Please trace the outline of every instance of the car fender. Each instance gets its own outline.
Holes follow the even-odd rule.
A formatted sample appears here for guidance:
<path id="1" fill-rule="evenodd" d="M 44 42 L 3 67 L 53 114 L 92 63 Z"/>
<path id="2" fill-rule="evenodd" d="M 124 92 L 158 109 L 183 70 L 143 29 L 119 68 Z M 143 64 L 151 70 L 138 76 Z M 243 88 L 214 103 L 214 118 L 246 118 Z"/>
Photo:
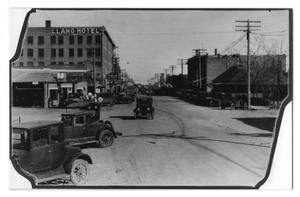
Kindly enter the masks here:
<path id="1" fill-rule="evenodd" d="M 67 174 L 70 174 L 71 172 L 72 165 L 75 160 L 77 159 L 81 159 L 86 161 L 90 164 L 93 164 L 93 162 L 91 158 L 88 154 L 82 153 L 78 153 L 78 154 L 70 156 L 65 162 L 64 165 L 64 169 Z"/>

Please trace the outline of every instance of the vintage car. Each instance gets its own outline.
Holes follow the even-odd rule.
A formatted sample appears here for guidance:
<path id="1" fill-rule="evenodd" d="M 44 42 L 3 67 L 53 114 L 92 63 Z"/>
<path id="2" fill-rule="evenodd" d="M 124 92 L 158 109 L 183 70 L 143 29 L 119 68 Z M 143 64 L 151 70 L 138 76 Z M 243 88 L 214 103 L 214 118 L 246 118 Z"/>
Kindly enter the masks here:
<path id="1" fill-rule="evenodd" d="M 57 121 L 33 121 L 14 125 L 13 124 L 12 133 L 12 160 L 19 168 L 22 174 L 33 180 L 36 185 L 40 183 L 67 177 L 76 185 L 81 185 L 87 182 L 90 172 L 89 164 L 92 164 L 92 160 L 89 155 L 82 153 L 80 149 L 78 148 L 66 145 L 64 138 L 64 126 L 63 122 Z"/>
<path id="2" fill-rule="evenodd" d="M 79 102 L 83 102 L 84 100 L 82 94 L 78 93 L 69 93 L 68 97 L 64 102 L 64 106 L 66 106 L 72 103 Z"/>
<path id="3" fill-rule="evenodd" d="M 100 147 L 108 147 L 112 145 L 114 140 L 117 136 L 117 134 L 114 130 L 112 123 L 109 121 L 105 121 L 100 120 L 100 104 L 96 102 L 82 102 L 78 103 L 72 103 L 66 107 L 66 113 L 61 114 L 61 120 L 64 124 L 65 141 L 70 144 L 75 146 L 78 145 L 88 144 L 95 143 Z M 68 112 L 67 109 L 80 109 L 74 111 Z"/>
<path id="4" fill-rule="evenodd" d="M 109 106 L 112 107 L 115 103 L 115 98 L 113 94 L 111 93 L 98 93 L 96 94 L 97 96 L 98 101 L 100 97 L 102 98 L 101 105 Z"/>
<path id="5" fill-rule="evenodd" d="M 136 106 L 133 112 L 134 112 L 134 117 L 135 119 L 139 117 L 147 117 L 149 119 L 153 119 L 154 117 L 154 107 L 152 106 L 153 102 L 153 98 L 149 96 L 140 95 L 136 97 Z"/>
<path id="6" fill-rule="evenodd" d="M 133 101 L 131 96 L 127 96 L 125 92 L 120 93 L 119 95 L 115 97 L 115 103 L 121 104 L 125 103 L 126 104 L 131 104 Z"/>

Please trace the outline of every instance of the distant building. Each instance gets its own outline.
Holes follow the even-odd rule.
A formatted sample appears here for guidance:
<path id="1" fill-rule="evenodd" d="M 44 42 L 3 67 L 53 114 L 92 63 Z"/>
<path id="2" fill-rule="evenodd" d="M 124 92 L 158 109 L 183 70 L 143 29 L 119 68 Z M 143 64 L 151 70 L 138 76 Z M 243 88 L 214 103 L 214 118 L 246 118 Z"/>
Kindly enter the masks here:
<path id="1" fill-rule="evenodd" d="M 242 73 L 230 68 L 233 66 L 240 68 L 244 71 L 247 67 L 246 63 L 247 61 L 247 56 L 243 55 L 222 55 L 215 53 L 215 55 L 207 55 L 207 54 L 200 56 L 196 55 L 188 59 L 187 63 L 188 67 L 188 80 L 194 88 L 200 89 L 202 91 L 208 92 L 212 91 L 212 87 L 216 90 L 221 91 L 222 87 L 214 80 L 224 73 L 230 73 L 230 75 L 227 79 L 231 84 L 231 80 L 238 76 Z M 273 73 L 277 73 L 278 68 L 280 73 L 286 73 L 286 55 L 252 55 L 251 58 L 251 74 L 255 83 L 255 77 L 259 77 L 259 74 L 265 72 L 264 75 L 269 77 L 269 80 L 275 80 L 277 76 Z M 247 75 L 241 76 L 244 78 L 241 84 L 247 82 Z M 281 80 L 286 80 L 281 83 L 283 84 L 287 84 L 287 79 L 286 77 Z"/>
<path id="2" fill-rule="evenodd" d="M 263 56 L 253 56 L 251 62 L 251 97 L 261 98 L 265 98 L 271 101 L 280 101 L 287 96 L 288 76 L 285 66 L 286 62 L 286 55 L 265 55 Z M 248 82 L 247 73 L 247 67 L 243 64 L 235 64 L 230 67 L 224 72 L 212 81 L 211 85 L 213 92 L 224 92 L 234 94 L 247 94 L 247 86 Z M 242 57 L 242 60 L 246 57 Z"/>
<path id="3" fill-rule="evenodd" d="M 227 58 L 221 57 L 220 55 L 216 54 L 212 56 L 206 54 L 201 56 L 200 55 L 196 55 L 188 59 L 187 63 L 188 67 L 188 80 L 192 85 L 192 86 L 197 88 L 201 90 L 202 91 L 210 91 L 210 86 L 208 86 L 212 81 L 214 79 L 222 73 L 228 68 L 228 65 Z"/>

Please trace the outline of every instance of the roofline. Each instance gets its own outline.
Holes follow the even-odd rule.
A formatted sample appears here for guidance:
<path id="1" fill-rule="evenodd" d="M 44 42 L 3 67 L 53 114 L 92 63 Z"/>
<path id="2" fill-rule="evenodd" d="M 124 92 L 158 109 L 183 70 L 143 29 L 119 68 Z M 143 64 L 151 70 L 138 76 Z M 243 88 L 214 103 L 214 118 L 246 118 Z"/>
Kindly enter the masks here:
<path id="1" fill-rule="evenodd" d="M 104 32 L 112 44 L 115 49 L 116 46 L 114 42 L 110 36 L 108 32 L 105 27 L 106 26 L 55 26 L 47 27 L 41 26 L 39 27 L 28 27 L 28 29 L 42 28 L 46 28 L 44 29 L 49 28 L 97 28 L 97 27 L 101 28 L 101 31 Z"/>

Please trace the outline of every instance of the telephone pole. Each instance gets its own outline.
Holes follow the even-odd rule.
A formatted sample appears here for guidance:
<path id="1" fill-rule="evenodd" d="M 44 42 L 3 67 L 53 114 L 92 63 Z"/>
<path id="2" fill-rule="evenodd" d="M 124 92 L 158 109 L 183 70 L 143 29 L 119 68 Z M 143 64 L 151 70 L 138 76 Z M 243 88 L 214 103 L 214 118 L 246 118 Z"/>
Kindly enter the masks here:
<path id="1" fill-rule="evenodd" d="M 186 64 L 186 62 L 185 64 L 186 59 L 178 59 L 179 63 L 181 66 L 181 73 L 183 76 L 183 65 Z"/>
<path id="2" fill-rule="evenodd" d="M 201 52 L 205 52 L 208 50 L 206 49 L 193 49 L 194 52 L 195 50 L 195 56 L 197 56 L 199 60 L 199 64 L 197 79 L 198 77 L 197 82 L 197 86 L 199 83 L 199 88 L 200 90 L 202 85 L 202 81 L 201 77 L 202 79 L 201 70 Z"/>
<path id="3" fill-rule="evenodd" d="M 174 70 L 176 67 L 176 65 L 172 65 L 168 66 L 171 68 L 172 77 L 174 74 Z"/>
<path id="4" fill-rule="evenodd" d="M 248 19 L 249 20 L 239 20 L 235 22 L 239 23 L 243 23 L 245 25 L 239 25 L 235 26 L 240 29 L 236 29 L 236 31 L 242 31 L 246 33 L 247 37 L 247 78 L 248 78 L 247 82 L 247 86 L 248 92 L 247 90 L 248 98 L 248 109 L 250 108 L 251 104 L 251 81 L 250 76 L 251 78 L 250 63 L 250 33 L 253 31 L 259 31 L 261 26 L 259 25 L 251 25 L 261 23 L 261 21 L 252 21 Z"/>
<path id="5" fill-rule="evenodd" d="M 167 74 L 168 70 L 169 69 L 163 69 L 165 73 L 165 86 L 167 83 L 167 76 L 168 72 Z"/>

